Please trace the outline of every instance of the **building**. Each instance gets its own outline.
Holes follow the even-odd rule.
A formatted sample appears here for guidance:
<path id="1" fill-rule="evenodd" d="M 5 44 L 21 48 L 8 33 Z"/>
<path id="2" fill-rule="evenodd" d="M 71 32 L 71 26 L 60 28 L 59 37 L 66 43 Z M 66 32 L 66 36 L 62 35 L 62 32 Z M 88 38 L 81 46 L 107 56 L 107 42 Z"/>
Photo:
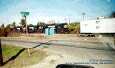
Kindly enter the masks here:
<path id="1" fill-rule="evenodd" d="M 109 47 L 110 48 L 115 50 L 115 18 L 102 18 L 100 20 L 100 18 L 95 20 L 91 20 L 81 21 L 80 24 L 80 33 L 85 33 L 83 34 L 87 36 L 89 34 L 87 33 L 92 33 L 97 36 L 100 40 L 101 41 L 105 44 L 107 44 Z"/>
<path id="2" fill-rule="evenodd" d="M 80 24 L 80 32 L 83 33 L 115 33 L 115 18 L 102 18 L 100 19 L 100 18 L 95 20 L 91 20 L 81 21 Z"/>

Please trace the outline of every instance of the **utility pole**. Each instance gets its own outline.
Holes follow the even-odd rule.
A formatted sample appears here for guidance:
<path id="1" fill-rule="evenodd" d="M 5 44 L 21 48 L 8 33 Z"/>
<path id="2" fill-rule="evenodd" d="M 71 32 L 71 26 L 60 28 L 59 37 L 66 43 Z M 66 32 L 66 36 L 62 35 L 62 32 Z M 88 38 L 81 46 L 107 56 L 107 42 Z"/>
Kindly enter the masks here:
<path id="1" fill-rule="evenodd" d="M 69 25 L 71 23 L 70 20 L 70 18 L 68 18 L 69 20 Z"/>
<path id="2" fill-rule="evenodd" d="M 85 18 L 86 13 L 84 12 L 82 13 L 83 19 L 82 19 L 84 22 Z"/>
<path id="3" fill-rule="evenodd" d="M 2 46 L 1 42 L 1 38 L 0 41 L 0 66 L 4 65 L 3 64 L 3 58 L 2 53 L 2 49 L 1 44 Z"/>

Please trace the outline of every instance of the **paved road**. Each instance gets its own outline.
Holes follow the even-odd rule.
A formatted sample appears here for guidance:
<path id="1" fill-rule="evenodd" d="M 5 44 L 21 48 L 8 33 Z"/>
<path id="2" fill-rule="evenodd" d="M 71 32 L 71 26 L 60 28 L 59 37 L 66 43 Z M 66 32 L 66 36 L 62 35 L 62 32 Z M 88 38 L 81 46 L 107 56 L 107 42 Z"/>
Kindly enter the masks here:
<path id="1" fill-rule="evenodd" d="M 40 46 L 39 48 L 47 51 L 49 55 L 49 56 L 40 63 L 26 68 L 38 68 L 36 67 L 43 68 L 54 68 L 57 66 L 55 65 L 62 64 L 67 64 L 65 63 L 71 64 L 90 65 L 95 67 L 96 68 L 115 68 L 115 51 L 103 46 L 103 44 L 100 43 L 100 45 L 99 44 L 99 42 L 97 45 L 92 43 L 86 43 L 82 43 L 82 46 L 75 44 L 77 45 L 58 45 L 59 43 L 59 41 L 57 45 L 55 41 L 55 45 L 53 45 L 49 44 L 48 47 L 49 48 L 43 48 L 43 46 L 48 46 L 46 45 Z M 96 46 L 101 46 L 103 47 L 97 48 L 94 47 L 98 47 Z M 83 44 L 84 44 L 85 47 L 83 47 Z M 78 43 L 80 42 L 75 42 Z M 91 47 L 94 46 L 93 48 Z M 54 42 L 53 40 L 52 42 Z M 50 45 L 52 46 L 49 46 Z"/>
<path id="2" fill-rule="evenodd" d="M 38 64 L 31 66 L 29 67 L 32 68 L 55 68 L 56 65 L 59 64 L 65 63 L 78 64 L 90 65 L 95 67 L 96 68 L 115 68 L 115 52 L 108 44 L 99 42 L 86 42 L 80 41 L 82 42 L 78 41 L 64 40 L 52 40 L 48 42 L 40 41 L 41 42 L 37 41 L 39 42 L 24 41 L 8 40 L 2 40 L 2 44 L 13 44 L 18 46 L 27 47 L 32 47 L 39 46 L 38 48 L 39 50 L 39 48 L 47 51 L 49 55 L 48 57 L 43 60 L 43 61 Z M 44 46 L 46 46 L 49 48 L 44 48 Z M 40 46 L 38 45 L 43 44 Z M 28 66 L 27 68 L 29 68 Z"/>
<path id="3" fill-rule="evenodd" d="M 47 42 L 41 41 L 33 41 L 35 42 L 31 41 L 26 41 L 22 40 L 24 41 L 20 40 L 1 40 L 2 44 L 6 44 L 11 45 L 18 46 L 26 48 L 34 48 L 32 47 L 41 46 L 39 45 L 43 44 Z"/>
<path id="4" fill-rule="evenodd" d="M 41 40 L 37 41 L 31 41 L 17 40 L 9 40 L 6 39 L 1 41 L 2 43 L 3 44 L 12 44 L 18 46 L 20 46 L 26 48 L 30 48 L 38 46 L 45 44 L 46 45 L 53 45 L 66 46 L 70 47 L 81 48 L 94 49 L 100 50 L 104 49 L 104 50 L 108 49 L 112 49 L 110 45 L 108 43 L 104 43 L 104 44 L 101 42 L 92 42 L 78 41 L 64 40 L 53 40 L 45 41 Z"/>

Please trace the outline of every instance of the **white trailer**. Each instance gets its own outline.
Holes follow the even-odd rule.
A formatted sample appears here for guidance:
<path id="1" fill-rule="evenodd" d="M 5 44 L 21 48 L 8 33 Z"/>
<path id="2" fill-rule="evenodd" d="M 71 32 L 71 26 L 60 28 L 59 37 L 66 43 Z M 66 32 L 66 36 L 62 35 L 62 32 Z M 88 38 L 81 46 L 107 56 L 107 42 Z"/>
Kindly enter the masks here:
<path id="1" fill-rule="evenodd" d="M 95 34 L 100 35 L 99 37 L 101 40 L 99 40 L 104 42 L 102 43 L 107 43 L 105 42 L 109 43 L 108 47 L 109 46 L 114 49 L 115 49 L 115 18 L 109 18 L 105 19 L 107 18 L 101 18 L 103 19 L 91 20 L 81 21 L 80 24 L 80 33 L 82 33 L 86 34 L 91 33 Z M 107 36 L 111 34 L 112 34 L 114 35 L 110 37 L 111 36 Z M 102 37 L 105 36 L 107 37 Z M 100 37 L 101 36 L 101 39 Z"/>
<path id="2" fill-rule="evenodd" d="M 80 32 L 83 33 L 115 33 L 115 18 L 109 18 L 107 19 L 103 19 L 91 20 L 81 21 L 80 24 Z"/>

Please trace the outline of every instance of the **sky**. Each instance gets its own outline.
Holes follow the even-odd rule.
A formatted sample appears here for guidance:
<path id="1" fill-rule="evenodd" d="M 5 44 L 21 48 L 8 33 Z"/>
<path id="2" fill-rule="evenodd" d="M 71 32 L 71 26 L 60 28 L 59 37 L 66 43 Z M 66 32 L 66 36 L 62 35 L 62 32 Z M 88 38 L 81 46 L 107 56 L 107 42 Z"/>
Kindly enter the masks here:
<path id="1" fill-rule="evenodd" d="M 87 19 L 91 19 L 95 18 L 99 16 L 110 16 L 111 13 L 115 11 L 115 0 L 0 0 L 0 24 L 7 24 L 11 23 L 15 21 L 18 24 L 22 18 L 21 14 L 19 13 L 22 11 L 30 12 L 30 13 L 27 17 L 27 22 L 28 24 L 32 23 L 33 24 L 37 24 L 38 21 L 42 21 L 48 23 L 48 21 L 52 21 L 51 20 L 56 22 L 59 23 L 71 21 L 81 21 L 83 17 L 83 13 L 85 13 L 86 20 Z"/>

